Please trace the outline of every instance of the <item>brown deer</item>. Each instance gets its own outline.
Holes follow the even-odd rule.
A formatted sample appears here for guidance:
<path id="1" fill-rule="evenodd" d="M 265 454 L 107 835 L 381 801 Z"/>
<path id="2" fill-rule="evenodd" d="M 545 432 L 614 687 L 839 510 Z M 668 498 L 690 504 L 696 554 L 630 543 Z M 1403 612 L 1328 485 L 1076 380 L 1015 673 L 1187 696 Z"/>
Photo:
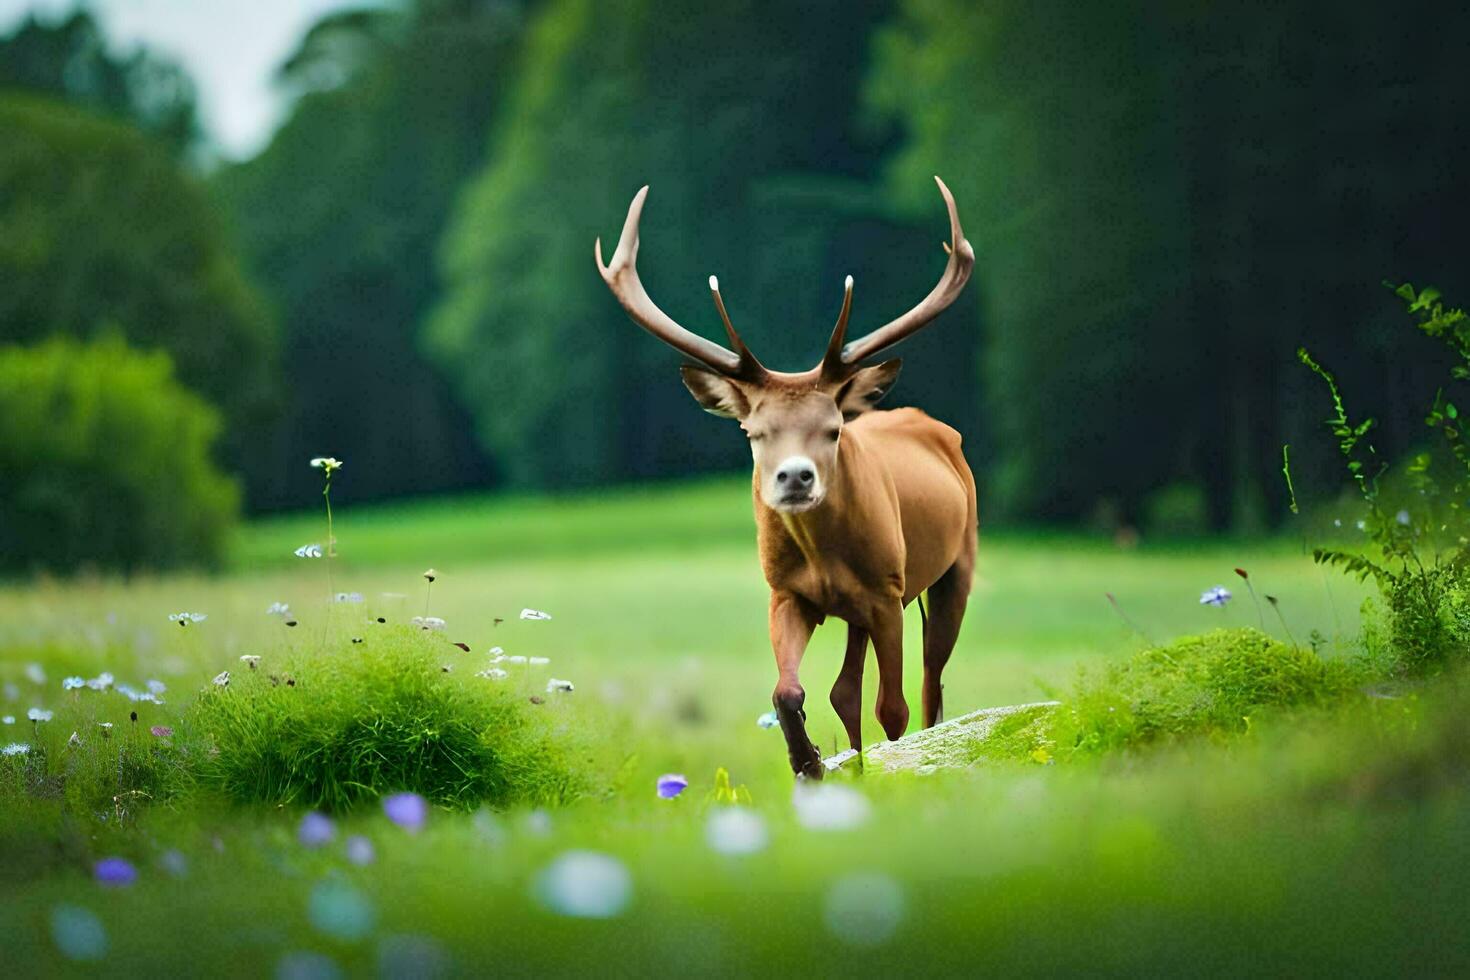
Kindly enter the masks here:
<path id="1" fill-rule="evenodd" d="M 928 608 L 924 615 L 923 725 L 931 727 L 942 714 L 942 671 L 955 645 L 971 587 L 977 539 L 976 489 L 956 431 L 915 408 L 871 411 L 899 376 L 899 359 L 866 366 L 859 362 L 918 331 L 953 302 L 973 272 L 974 251 L 964 238 L 952 194 L 936 176 L 948 212 L 952 243 L 945 271 L 934 289 L 912 310 L 861 338 L 844 345 L 852 298 L 852 277 L 847 277 L 842 307 L 822 361 L 801 374 L 769 371 L 755 358 L 732 326 L 714 276 L 708 281 L 732 349 L 701 338 L 677 324 L 653 303 L 636 270 L 640 218 L 649 187 L 642 187 L 631 203 L 616 251 L 604 266 L 599 238 L 594 249 L 601 276 L 634 322 L 696 362 L 681 367 L 683 382 L 706 412 L 738 420 L 749 440 L 754 461 L 753 494 L 761 566 L 771 590 L 769 628 L 779 674 L 773 700 L 795 774 L 819 780 L 824 770 L 819 751 L 807 735 L 798 667 L 815 627 L 831 614 L 848 622 L 847 653 L 830 699 L 854 749 L 860 750 L 862 676 L 869 637 L 874 643 L 879 674 L 876 716 L 889 740 L 903 735 L 910 715 L 902 687 L 903 610 L 927 590 Z"/>

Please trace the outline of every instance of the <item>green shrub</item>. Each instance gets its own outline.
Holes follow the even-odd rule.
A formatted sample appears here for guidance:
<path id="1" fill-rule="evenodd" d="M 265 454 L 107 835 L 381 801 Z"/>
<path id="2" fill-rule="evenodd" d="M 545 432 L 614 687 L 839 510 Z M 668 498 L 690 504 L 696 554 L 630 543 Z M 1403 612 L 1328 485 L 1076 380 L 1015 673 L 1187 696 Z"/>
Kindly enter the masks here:
<path id="1" fill-rule="evenodd" d="M 1354 665 L 1325 661 L 1312 651 L 1283 643 L 1249 627 L 1181 638 L 1163 647 L 1151 648 L 1093 674 L 1085 674 L 1058 707 L 1024 712 L 1004 720 L 976 750 L 986 759 L 1063 758 L 1101 754 L 1184 737 L 1237 734 L 1249 729 L 1251 715 L 1259 710 L 1324 703 L 1341 697 L 1360 680 Z"/>
<path id="2" fill-rule="evenodd" d="M 34 344 L 56 334 L 88 339 L 115 328 L 136 348 L 167 350 L 180 380 L 219 408 L 227 424 L 223 457 L 235 464 L 257 450 L 280 395 L 275 377 L 276 327 L 263 299 L 248 282 L 208 194 L 168 153 L 131 127 L 53 100 L 12 91 L 0 91 L 0 283 L 0 344 Z"/>
<path id="3" fill-rule="evenodd" d="M 216 410 L 175 381 L 168 354 L 135 352 L 114 336 L 87 343 L 58 338 L 35 347 L 0 347 L 0 570 L 70 570 L 85 564 L 122 569 L 216 562 L 238 513 L 238 488 L 213 463 L 209 452 L 220 427 Z"/>
<path id="4" fill-rule="evenodd" d="M 257 669 L 236 671 L 229 687 L 215 687 L 203 694 L 184 720 L 190 736 L 212 747 L 200 771 L 201 783 L 238 800 L 296 804 L 337 810 L 396 791 L 412 790 L 439 804 L 466 810 L 479 805 L 552 804 L 574 799 L 586 786 L 573 764 L 568 736 L 556 726 L 565 713 L 555 697 L 535 705 L 515 683 L 443 671 L 443 661 L 415 630 L 376 630 L 365 642 L 316 654 L 261 658 Z"/>
<path id="5" fill-rule="evenodd" d="M 1426 412 L 1425 423 L 1439 438 L 1437 450 L 1417 452 L 1395 473 L 1369 440 L 1377 422 L 1371 417 L 1355 422 L 1349 417 L 1336 378 L 1302 347 L 1297 358 L 1326 385 L 1334 413 L 1326 422 L 1364 507 L 1364 516 L 1357 523 L 1368 539 L 1366 546 L 1353 548 L 1319 547 L 1312 552 L 1316 561 L 1345 569 L 1362 579 L 1373 578 L 1384 600 L 1396 671 L 1418 675 L 1465 659 L 1470 650 L 1465 622 L 1470 540 L 1470 434 L 1453 399 L 1455 384 L 1470 380 L 1470 317 L 1460 308 L 1446 307 L 1437 289 L 1388 284 L 1404 302 L 1419 331 L 1447 347 L 1459 361 L 1451 369 L 1451 386 L 1437 390 Z M 1297 508 L 1288 459 L 1283 466 L 1294 512 Z M 1401 484 L 1398 500 L 1390 495 L 1395 483 Z"/>

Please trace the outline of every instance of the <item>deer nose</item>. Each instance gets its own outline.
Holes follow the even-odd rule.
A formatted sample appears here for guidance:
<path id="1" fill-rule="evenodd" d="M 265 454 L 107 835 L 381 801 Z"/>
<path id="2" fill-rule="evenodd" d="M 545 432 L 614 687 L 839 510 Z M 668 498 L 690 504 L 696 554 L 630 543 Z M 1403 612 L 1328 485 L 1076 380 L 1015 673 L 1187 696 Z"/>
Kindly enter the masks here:
<path id="1" fill-rule="evenodd" d="M 814 465 L 810 459 L 803 457 L 793 457 L 782 463 L 775 474 L 776 483 L 783 488 L 806 490 L 811 488 L 815 479 L 815 470 Z"/>

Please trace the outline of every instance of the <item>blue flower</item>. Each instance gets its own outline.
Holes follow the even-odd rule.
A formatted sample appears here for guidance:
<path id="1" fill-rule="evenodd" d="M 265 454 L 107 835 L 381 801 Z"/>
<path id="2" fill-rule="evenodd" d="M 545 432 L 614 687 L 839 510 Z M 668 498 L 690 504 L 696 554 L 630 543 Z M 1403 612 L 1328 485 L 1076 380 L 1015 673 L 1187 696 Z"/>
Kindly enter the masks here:
<path id="1" fill-rule="evenodd" d="M 125 859 L 117 857 L 109 857 L 97 861 L 94 865 L 94 878 L 101 884 L 111 887 L 124 887 L 132 885 L 137 880 L 137 872 L 133 864 Z"/>
<path id="2" fill-rule="evenodd" d="M 1222 607 L 1232 599 L 1232 593 L 1223 586 L 1217 586 L 1201 594 L 1200 602 L 1202 604 Z"/>
<path id="3" fill-rule="evenodd" d="M 688 786 L 688 781 L 684 775 L 671 773 L 660 776 L 656 783 L 657 795 L 663 799 L 672 799 L 680 795 Z"/>
<path id="4" fill-rule="evenodd" d="M 757 725 L 763 729 L 770 729 L 775 727 L 780 723 L 777 714 L 774 710 L 762 714 L 757 720 Z"/>
<path id="5" fill-rule="evenodd" d="M 303 846 L 310 848 L 317 848 L 331 842 L 335 836 L 335 826 L 332 820 L 326 815 L 316 811 L 310 811 L 303 816 L 298 828 L 298 839 Z"/>
<path id="6" fill-rule="evenodd" d="M 427 819 L 428 807 L 427 801 L 417 793 L 406 792 L 391 795 L 383 799 L 383 809 L 388 818 L 394 823 L 411 831 L 417 831 L 422 828 Z"/>
<path id="7" fill-rule="evenodd" d="M 375 855 L 374 849 L 370 840 L 364 836 L 356 835 L 346 839 L 346 851 L 348 859 L 355 865 L 364 866 L 373 863 Z"/>
<path id="8" fill-rule="evenodd" d="M 82 688 L 86 686 L 86 679 L 79 676 L 71 676 L 63 679 L 62 684 L 63 690 L 73 690 Z"/>

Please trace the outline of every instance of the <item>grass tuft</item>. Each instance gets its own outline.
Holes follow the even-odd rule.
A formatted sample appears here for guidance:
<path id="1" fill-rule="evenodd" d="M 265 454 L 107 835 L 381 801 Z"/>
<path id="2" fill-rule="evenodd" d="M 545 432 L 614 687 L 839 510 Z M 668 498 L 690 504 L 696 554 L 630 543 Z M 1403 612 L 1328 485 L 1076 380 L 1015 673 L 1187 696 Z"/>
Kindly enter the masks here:
<path id="1" fill-rule="evenodd" d="M 536 705 L 515 685 L 442 669 L 447 657 L 419 632 L 406 629 L 377 631 L 368 643 L 337 647 L 324 654 L 265 657 L 256 670 L 240 670 L 227 688 L 214 688 L 203 694 L 182 722 L 192 737 L 211 747 L 198 772 L 201 783 L 237 800 L 296 804 L 338 811 L 395 791 L 416 791 L 439 805 L 466 810 L 482 805 L 555 804 L 572 800 L 588 788 L 568 728 L 565 706 L 554 697 Z"/>
<path id="2" fill-rule="evenodd" d="M 1059 706 L 1029 710 L 1003 720 L 975 750 L 978 759 L 1047 761 L 1099 755 L 1188 737 L 1240 735 L 1250 729 L 1252 715 L 1261 710 L 1323 704 L 1337 700 L 1363 682 L 1363 670 L 1352 663 L 1324 660 L 1314 652 L 1278 641 L 1255 629 L 1243 628 L 1181 638 L 1167 645 L 1148 649 L 1093 674 L 1084 674 Z"/>

